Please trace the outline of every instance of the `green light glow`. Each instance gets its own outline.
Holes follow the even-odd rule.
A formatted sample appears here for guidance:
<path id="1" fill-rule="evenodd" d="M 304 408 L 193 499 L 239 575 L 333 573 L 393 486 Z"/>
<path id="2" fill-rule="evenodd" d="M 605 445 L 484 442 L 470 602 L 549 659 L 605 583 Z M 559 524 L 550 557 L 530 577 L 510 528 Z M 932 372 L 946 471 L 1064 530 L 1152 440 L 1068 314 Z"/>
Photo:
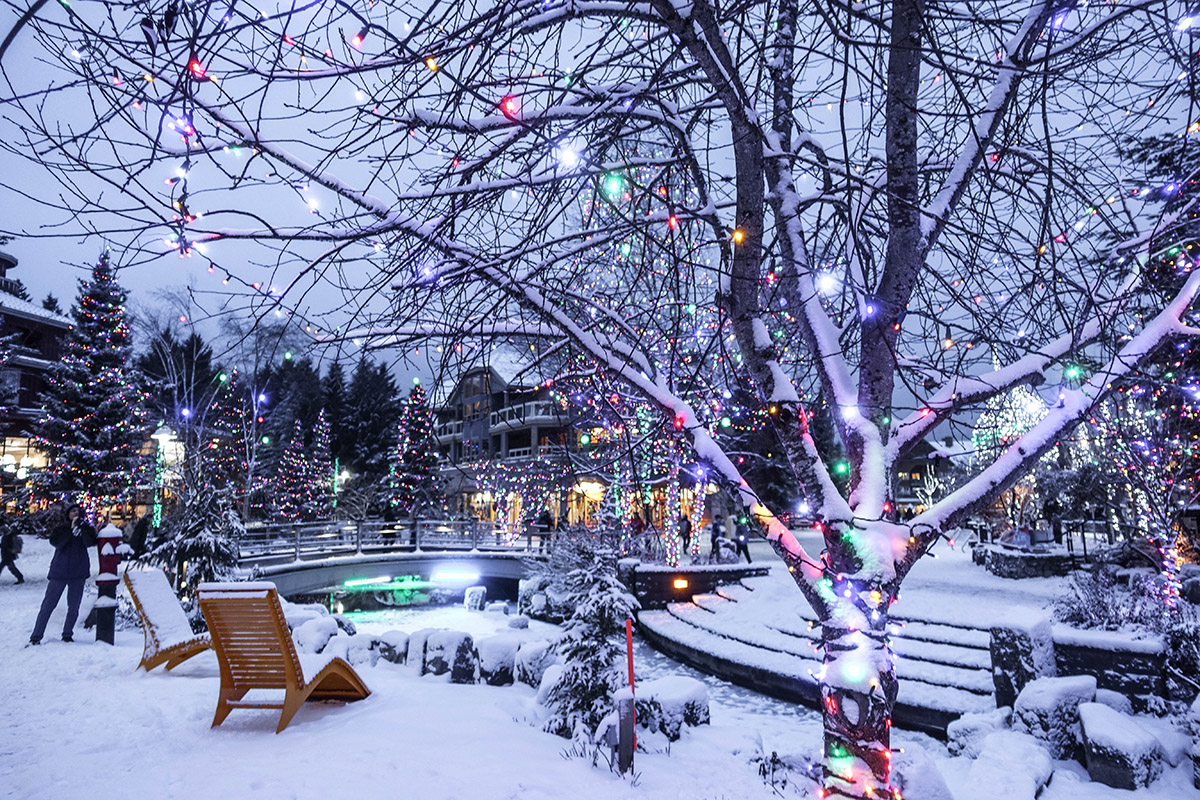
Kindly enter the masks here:
<path id="1" fill-rule="evenodd" d="M 383 577 L 355 579 L 345 581 L 343 585 L 346 587 L 352 587 L 388 583 L 392 581 L 392 576 L 381 576 Z"/>
<path id="2" fill-rule="evenodd" d="M 615 197 L 621 195 L 624 189 L 624 181 L 621 176 L 614 174 L 608 174 L 604 180 L 604 187 L 607 194 L 611 197 Z"/>

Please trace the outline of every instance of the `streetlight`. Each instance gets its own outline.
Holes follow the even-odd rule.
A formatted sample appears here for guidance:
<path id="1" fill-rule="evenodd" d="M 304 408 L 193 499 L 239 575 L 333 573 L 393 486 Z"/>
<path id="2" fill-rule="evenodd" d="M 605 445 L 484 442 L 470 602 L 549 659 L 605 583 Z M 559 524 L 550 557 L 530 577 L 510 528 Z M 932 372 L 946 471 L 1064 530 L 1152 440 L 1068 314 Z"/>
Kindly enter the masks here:
<path id="1" fill-rule="evenodd" d="M 176 432 L 164 423 L 150 436 L 156 443 L 155 479 L 154 477 L 153 496 L 152 527 L 156 529 L 160 527 L 162 519 L 162 494 L 161 490 L 165 464 L 164 454 L 168 445 L 176 440 Z"/>

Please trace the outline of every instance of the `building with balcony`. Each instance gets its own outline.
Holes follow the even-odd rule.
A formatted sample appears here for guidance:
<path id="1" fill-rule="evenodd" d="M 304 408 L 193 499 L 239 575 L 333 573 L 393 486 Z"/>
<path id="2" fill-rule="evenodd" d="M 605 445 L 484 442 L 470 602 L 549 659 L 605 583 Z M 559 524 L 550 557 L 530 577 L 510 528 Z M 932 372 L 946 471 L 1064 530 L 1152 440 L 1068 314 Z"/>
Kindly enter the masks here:
<path id="1" fill-rule="evenodd" d="M 49 311 L 34 303 L 20 298 L 14 292 L 20 291 L 20 284 L 7 274 L 19 263 L 13 256 L 0 252 L 0 335 L 3 339 L 3 358 L 0 364 L 0 488 L 6 494 L 25 482 L 29 471 L 46 466 L 45 456 L 33 447 L 29 432 L 39 417 L 49 369 L 61 356 L 62 340 L 72 323 L 68 317 Z"/>

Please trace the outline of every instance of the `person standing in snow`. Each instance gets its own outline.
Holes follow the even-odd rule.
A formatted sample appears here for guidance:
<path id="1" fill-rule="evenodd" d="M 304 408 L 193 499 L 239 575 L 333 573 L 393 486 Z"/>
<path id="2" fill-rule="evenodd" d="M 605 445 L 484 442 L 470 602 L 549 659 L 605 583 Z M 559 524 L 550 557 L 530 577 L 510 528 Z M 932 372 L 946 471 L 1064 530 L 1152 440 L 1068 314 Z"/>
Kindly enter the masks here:
<path id="1" fill-rule="evenodd" d="M 745 556 L 747 563 L 752 563 L 750 554 L 748 548 L 748 540 L 749 532 L 745 522 L 739 520 L 736 527 L 735 537 L 734 537 L 736 549 L 739 559 L 743 555 Z"/>
<path id="2" fill-rule="evenodd" d="M 0 538 L 0 572 L 7 567 L 15 577 L 18 585 L 24 583 L 23 575 L 16 566 L 15 562 L 21 550 L 21 542 L 15 530 L 10 527 L 5 527 L 4 532 Z"/>
<path id="3" fill-rule="evenodd" d="M 88 549 L 97 543 L 96 531 L 83 517 L 80 505 L 73 505 L 68 508 L 66 521 L 51 532 L 50 543 L 56 549 L 49 568 L 47 589 L 30 638 L 30 645 L 40 644 L 51 614 L 58 604 L 65 588 L 67 592 L 67 612 L 62 635 L 63 642 L 73 641 L 73 631 L 78 615 L 85 583 L 90 574 L 90 556 Z"/>

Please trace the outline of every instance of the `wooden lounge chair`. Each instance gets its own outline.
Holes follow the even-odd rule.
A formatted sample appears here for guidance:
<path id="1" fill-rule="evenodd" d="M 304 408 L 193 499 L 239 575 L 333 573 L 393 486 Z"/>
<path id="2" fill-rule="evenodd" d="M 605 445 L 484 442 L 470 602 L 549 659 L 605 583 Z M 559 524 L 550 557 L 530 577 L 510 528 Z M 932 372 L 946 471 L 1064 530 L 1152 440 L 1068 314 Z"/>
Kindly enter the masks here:
<path id="1" fill-rule="evenodd" d="M 202 583 L 198 588 L 199 603 L 208 625 L 220 666 L 221 686 L 213 727 L 219 725 L 234 708 L 280 708 L 282 713 L 276 732 L 281 732 L 306 700 L 337 700 L 350 701 L 363 699 L 371 693 L 353 669 L 345 660 L 324 654 L 298 656 L 274 584 L 260 583 Z M 244 699 L 251 690 L 283 690 L 283 701 L 268 697 Z"/>
<path id="2" fill-rule="evenodd" d="M 165 662 L 168 670 L 197 654 L 212 648 L 208 634 L 196 635 L 165 575 L 161 570 L 155 570 L 125 573 L 124 581 L 141 621 L 144 637 L 144 650 L 142 659 L 138 666 L 148 671 Z"/>

